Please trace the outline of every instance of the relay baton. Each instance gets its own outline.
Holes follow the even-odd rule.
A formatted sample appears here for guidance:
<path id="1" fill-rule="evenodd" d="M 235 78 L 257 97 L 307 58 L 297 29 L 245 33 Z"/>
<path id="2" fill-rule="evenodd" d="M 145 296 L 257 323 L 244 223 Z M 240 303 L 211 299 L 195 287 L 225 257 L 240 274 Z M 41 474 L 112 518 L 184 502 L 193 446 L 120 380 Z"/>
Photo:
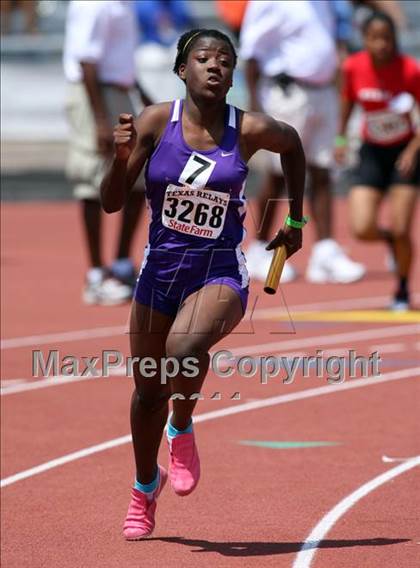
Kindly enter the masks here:
<path id="1" fill-rule="evenodd" d="M 281 246 L 275 249 L 273 256 L 268 274 L 265 282 L 264 291 L 268 294 L 275 294 L 277 290 L 282 272 L 286 260 L 287 254 L 287 250 L 285 245 L 281 245 Z"/>

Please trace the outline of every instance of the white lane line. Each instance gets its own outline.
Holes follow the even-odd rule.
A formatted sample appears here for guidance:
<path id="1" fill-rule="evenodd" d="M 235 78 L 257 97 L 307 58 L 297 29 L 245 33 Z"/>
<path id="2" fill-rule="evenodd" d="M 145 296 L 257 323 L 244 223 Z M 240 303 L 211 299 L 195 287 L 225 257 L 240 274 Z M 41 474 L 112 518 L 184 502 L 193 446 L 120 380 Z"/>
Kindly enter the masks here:
<path id="1" fill-rule="evenodd" d="M 374 478 L 360 487 L 342 500 L 322 518 L 307 537 L 293 564 L 293 568 L 309 568 L 316 552 L 326 535 L 341 517 L 360 500 L 374 490 L 399 475 L 419 465 L 420 465 L 420 455 L 410 460 L 393 468 Z"/>
<path id="2" fill-rule="evenodd" d="M 411 325 L 393 326 L 382 328 L 375 328 L 361 331 L 330 334 L 314 337 L 313 336 L 299 339 L 261 344 L 235 348 L 224 347 L 223 349 L 228 349 L 234 356 L 251 355 L 274 352 L 280 349 L 283 351 L 275 353 L 275 356 L 283 356 L 290 355 L 287 351 L 294 350 L 298 348 L 346 343 L 349 341 L 364 341 L 368 339 L 375 339 L 392 336 L 419 334 L 420 330 L 420 325 L 416 324 Z M 4 396 L 53 386 L 57 386 L 85 380 L 91 378 L 87 376 L 77 377 L 71 377 L 59 375 L 28 382 L 26 378 L 23 383 L 5 387 L 0 389 L 0 395 Z M 122 369 L 115 372 L 112 376 L 120 376 L 125 374 L 125 366 Z"/>
<path id="3" fill-rule="evenodd" d="M 332 349 L 323 350 L 323 356 L 327 358 L 330 357 L 348 357 L 350 349 L 354 349 L 354 347 L 350 347 L 346 346 L 348 347 L 340 347 Z"/>
<path id="4" fill-rule="evenodd" d="M 200 414 L 194 417 L 194 422 L 198 423 L 216 419 L 236 414 L 314 397 L 385 383 L 391 381 L 412 378 L 420 375 L 420 366 L 385 374 L 379 377 L 374 377 L 366 379 L 355 379 L 346 383 L 325 386 L 268 398 L 231 406 L 221 409 Z M 125 435 L 60 457 L 15 474 L 1 480 L 0 487 L 5 487 L 68 463 L 105 450 L 131 442 L 131 435 Z"/>
<path id="5" fill-rule="evenodd" d="M 21 383 L 27 380 L 28 379 L 18 378 L 16 379 L 4 379 L 0 380 L 0 386 L 1 388 L 6 387 L 17 384 Z"/>
<path id="6" fill-rule="evenodd" d="M 6 339 L 2 340 L 0 344 L 2 350 L 10 349 L 20 347 L 56 343 L 76 341 L 83 339 L 91 339 L 116 336 L 128 332 L 127 326 L 113 326 L 109 327 L 103 327 L 54 333 L 41 335 L 36 335 Z"/>
<path id="7" fill-rule="evenodd" d="M 375 328 L 359 331 L 338 333 L 323 335 L 315 337 L 314 336 L 285 341 L 280 341 L 259 345 L 229 349 L 233 355 L 251 355 L 264 352 L 271 352 L 279 349 L 284 350 L 297 349 L 319 345 L 328 345 L 337 344 L 350 341 L 364 341 L 369 339 L 373 339 L 411 335 L 420 333 L 420 324 L 405 325 Z"/>
<path id="8" fill-rule="evenodd" d="M 388 343 L 386 344 L 376 345 L 372 345 L 368 348 L 370 352 L 374 352 L 378 351 L 380 355 L 384 353 L 393 353 L 406 351 L 407 347 L 405 343 Z"/>
<path id="9" fill-rule="evenodd" d="M 292 306 L 281 305 L 276 308 L 263 308 L 255 310 L 254 314 L 258 317 L 264 319 L 273 315 L 273 312 L 279 312 L 285 310 L 287 308 L 290 312 L 311 311 L 316 311 L 331 308 L 335 311 L 350 309 L 356 309 L 373 308 L 378 307 L 383 308 L 389 304 L 390 298 L 389 296 L 373 296 L 375 297 L 351 298 L 334 301 L 335 300 L 307 304 L 303 304 Z M 413 301 L 418 302 L 420 299 L 420 293 L 413 294 Z M 291 314 L 291 318 L 293 319 L 293 314 Z"/>
<path id="10" fill-rule="evenodd" d="M 126 326 L 114 326 L 112 327 L 105 327 L 52 333 L 48 334 L 27 336 L 5 339 L 0 342 L 0 346 L 1 350 L 10 349 L 28 346 L 77 341 L 81 339 L 93 339 L 101 337 L 111 337 L 120 335 L 129 331 Z M 335 310 L 355 308 L 364 308 L 382 306 L 390 300 L 388 296 L 376 297 L 354 298 L 333 301 L 329 301 L 307 304 L 300 304 L 288 307 L 289 312 L 321 310 L 331 308 Z M 252 313 L 252 319 L 266 318 L 268 315 L 273 314 L 273 310 L 281 310 L 283 306 L 279 308 L 257 309 Z M 248 310 L 243 320 L 247 322 L 251 316 L 251 311 Z M 420 294 L 414 294 L 413 299 L 415 301 L 420 300 Z"/>
<path id="11" fill-rule="evenodd" d="M 0 487 L 2 488 L 28 478 L 32 477 L 36 475 L 55 468 L 99 452 L 107 450 L 131 442 L 131 435 L 126 435 L 121 437 L 98 444 L 60 457 L 8 477 L 1 480 Z"/>
<path id="12" fill-rule="evenodd" d="M 53 375 L 53 376 L 33 381 L 28 379 L 19 379 L 18 383 L 9 385 L 1 386 L 0 391 L 0 395 L 3 397 L 8 395 L 46 388 L 49 387 L 57 386 L 89 380 L 101 378 L 103 377 L 84 376 L 74 375 L 70 376 L 66 375 Z"/>
<path id="13" fill-rule="evenodd" d="M 382 457 L 382 461 L 385 463 L 391 463 L 404 462 L 415 459 L 419 458 L 420 456 L 402 457 L 390 457 L 385 455 L 383 456 Z"/>

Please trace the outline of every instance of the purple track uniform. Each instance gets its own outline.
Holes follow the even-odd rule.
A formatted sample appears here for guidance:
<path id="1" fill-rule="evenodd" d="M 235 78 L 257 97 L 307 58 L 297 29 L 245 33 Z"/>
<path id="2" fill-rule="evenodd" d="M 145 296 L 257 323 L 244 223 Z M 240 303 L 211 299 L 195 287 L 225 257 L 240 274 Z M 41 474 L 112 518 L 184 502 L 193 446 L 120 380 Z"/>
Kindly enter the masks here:
<path id="1" fill-rule="evenodd" d="M 249 279 L 242 250 L 240 246 L 245 234 L 243 226 L 246 206 L 244 191 L 248 168 L 241 157 L 238 142 L 239 110 L 226 104 L 225 113 L 225 131 L 220 145 L 211 150 L 194 150 L 184 140 L 181 120 L 184 101 L 177 100 L 172 104 L 171 115 L 161 139 L 146 166 L 146 195 L 151 219 L 149 238 L 135 293 L 135 300 L 173 317 L 185 299 L 192 293 L 209 284 L 226 284 L 237 292 L 241 300 L 244 313 L 246 308 Z"/>

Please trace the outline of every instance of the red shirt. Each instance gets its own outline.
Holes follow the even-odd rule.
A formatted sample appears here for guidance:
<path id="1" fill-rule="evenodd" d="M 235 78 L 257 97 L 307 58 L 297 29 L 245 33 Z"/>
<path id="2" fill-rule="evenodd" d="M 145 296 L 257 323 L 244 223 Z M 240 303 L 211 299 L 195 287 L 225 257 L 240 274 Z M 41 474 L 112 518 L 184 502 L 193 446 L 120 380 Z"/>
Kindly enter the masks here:
<path id="1" fill-rule="evenodd" d="M 386 146 L 400 143 L 412 137 L 414 130 L 410 113 L 414 104 L 414 99 L 418 103 L 420 99 L 420 69 L 415 59 L 405 55 L 398 55 L 384 67 L 375 68 L 369 54 L 364 50 L 347 58 L 343 65 L 343 98 L 358 103 L 364 111 L 364 118 L 362 128 L 362 138 L 369 142 Z"/>

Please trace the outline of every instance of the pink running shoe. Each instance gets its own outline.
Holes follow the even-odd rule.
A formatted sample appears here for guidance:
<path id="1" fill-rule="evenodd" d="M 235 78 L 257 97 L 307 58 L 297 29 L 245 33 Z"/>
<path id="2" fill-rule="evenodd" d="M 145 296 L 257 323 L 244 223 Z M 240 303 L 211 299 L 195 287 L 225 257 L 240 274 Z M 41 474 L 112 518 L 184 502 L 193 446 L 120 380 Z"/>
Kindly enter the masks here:
<path id="1" fill-rule="evenodd" d="M 169 473 L 171 485 L 177 495 L 181 496 L 185 496 L 191 493 L 195 488 L 198 483 L 200 476 L 200 462 L 194 437 L 194 433 L 187 433 L 178 435 L 173 438 L 168 438 L 168 442 L 170 453 L 170 460 Z"/>
<path id="2" fill-rule="evenodd" d="M 167 480 L 167 472 L 163 467 L 159 466 L 160 479 L 158 487 L 155 492 L 151 501 L 147 500 L 147 495 L 132 487 L 132 495 L 128 510 L 127 516 L 124 523 L 123 529 L 123 533 L 126 540 L 133 541 L 142 539 L 151 535 L 155 526 L 155 515 L 157 499 L 163 488 Z"/>

